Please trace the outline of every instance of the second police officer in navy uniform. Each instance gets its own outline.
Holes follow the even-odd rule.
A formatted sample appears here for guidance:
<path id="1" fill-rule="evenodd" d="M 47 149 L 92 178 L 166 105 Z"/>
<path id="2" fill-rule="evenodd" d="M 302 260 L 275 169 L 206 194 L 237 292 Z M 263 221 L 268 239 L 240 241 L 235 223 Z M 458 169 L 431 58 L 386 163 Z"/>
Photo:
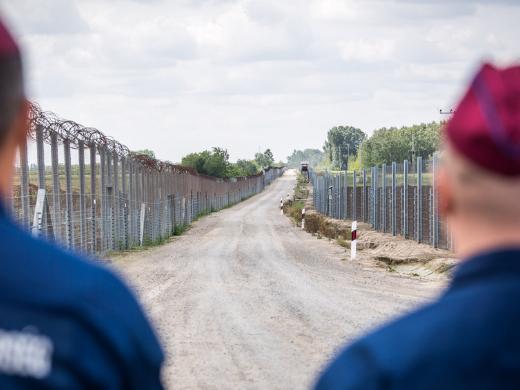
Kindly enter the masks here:
<path id="1" fill-rule="evenodd" d="M 485 64 L 474 79 L 444 131 L 445 148 L 439 181 L 440 210 L 448 221 L 461 263 L 455 271 L 449 288 L 438 300 L 356 341 L 337 356 L 318 380 L 315 389 L 447 389 L 478 388 L 493 389 L 520 388 L 520 66 L 500 69 Z"/>

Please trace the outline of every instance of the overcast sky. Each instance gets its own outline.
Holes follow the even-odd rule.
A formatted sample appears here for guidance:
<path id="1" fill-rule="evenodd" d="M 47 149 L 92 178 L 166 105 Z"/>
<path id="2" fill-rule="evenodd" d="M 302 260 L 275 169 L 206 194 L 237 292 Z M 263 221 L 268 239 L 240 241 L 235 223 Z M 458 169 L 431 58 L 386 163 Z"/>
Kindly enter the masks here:
<path id="1" fill-rule="evenodd" d="M 26 56 L 29 95 L 46 110 L 52 110 L 61 116 L 99 129 L 135 150 L 146 148 L 154 150 L 159 158 L 177 162 L 184 154 L 216 146 L 226 147 L 233 158 L 250 158 L 260 149 L 271 148 L 277 160 L 284 159 L 294 148 L 321 147 L 328 129 L 336 125 L 354 125 L 369 133 L 377 127 L 403 125 L 439 119 L 438 109 L 451 107 L 461 93 L 464 85 L 482 60 L 491 59 L 503 64 L 519 59 L 520 1 L 408 0 L 395 1 L 347 0 L 286 1 L 150 0 L 0 0 L 2 12 L 23 43 Z"/>

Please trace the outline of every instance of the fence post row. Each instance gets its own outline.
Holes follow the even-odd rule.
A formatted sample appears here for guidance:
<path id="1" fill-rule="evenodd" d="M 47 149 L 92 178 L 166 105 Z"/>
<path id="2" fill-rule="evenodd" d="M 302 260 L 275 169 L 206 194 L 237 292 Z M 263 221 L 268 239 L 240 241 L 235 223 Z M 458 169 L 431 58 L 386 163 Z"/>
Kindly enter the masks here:
<path id="1" fill-rule="evenodd" d="M 436 176 L 438 169 L 438 155 L 434 154 L 427 166 L 421 156 L 417 157 L 411 174 L 409 161 L 405 159 L 398 173 L 398 162 L 391 162 L 391 172 L 386 164 L 371 168 L 368 177 L 366 168 L 361 171 L 359 194 L 357 185 L 358 171 L 352 171 L 352 180 L 349 179 L 350 172 L 332 173 L 328 171 L 318 172 L 310 169 L 309 179 L 313 189 L 313 205 L 318 212 L 335 218 L 357 220 L 369 223 L 376 230 L 383 232 L 388 232 L 395 236 L 399 234 L 406 238 L 411 238 L 420 243 L 427 243 L 435 247 L 450 249 L 452 244 L 449 230 L 439 216 L 437 183 Z M 425 166 L 432 167 L 425 171 Z"/>
<path id="2" fill-rule="evenodd" d="M 36 164 L 30 165 L 27 144 L 19 149 L 19 179 L 14 186 L 11 202 L 13 213 L 25 227 L 40 235 L 59 241 L 67 247 L 85 252 L 103 254 L 110 250 L 117 250 L 160 240 L 174 233 L 180 225 L 190 223 L 201 214 L 227 207 L 263 190 L 272 181 L 283 174 L 285 168 L 270 168 L 255 176 L 228 180 L 210 178 L 199 175 L 193 170 L 132 153 L 124 146 L 95 129 L 83 127 L 75 122 L 61 120 L 52 114 L 42 112 L 37 106 L 32 105 L 31 136 L 35 141 L 36 153 Z M 45 143 L 50 145 L 48 168 L 45 159 Z M 337 204 L 335 208 L 335 215 L 342 214 Z M 51 177 L 47 187 L 47 172 Z M 341 191 L 337 182 L 336 191 Z M 63 155 L 59 155 L 62 144 Z"/>

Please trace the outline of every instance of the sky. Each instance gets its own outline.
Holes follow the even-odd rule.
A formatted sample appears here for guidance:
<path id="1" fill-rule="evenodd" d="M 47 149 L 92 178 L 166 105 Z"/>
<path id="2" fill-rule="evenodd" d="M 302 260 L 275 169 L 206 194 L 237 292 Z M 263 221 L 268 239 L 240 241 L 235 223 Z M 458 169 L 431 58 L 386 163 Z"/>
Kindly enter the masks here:
<path id="1" fill-rule="evenodd" d="M 502 66 L 519 61 L 520 1 L 408 0 L 383 1 L 369 0 L 250 1 L 242 0 L 0 0 L 2 15 L 21 42 L 24 50 L 29 97 L 43 108 L 110 135 L 133 150 L 152 149 L 160 159 L 178 162 L 185 154 L 218 146 L 227 148 L 232 159 L 253 157 L 256 152 L 270 147 L 277 160 L 284 160 L 294 149 L 321 148 L 329 128 L 339 125 L 357 126 L 370 135 L 375 128 L 407 125 L 441 119 L 438 110 L 452 108 L 482 61 L 492 61 Z"/>

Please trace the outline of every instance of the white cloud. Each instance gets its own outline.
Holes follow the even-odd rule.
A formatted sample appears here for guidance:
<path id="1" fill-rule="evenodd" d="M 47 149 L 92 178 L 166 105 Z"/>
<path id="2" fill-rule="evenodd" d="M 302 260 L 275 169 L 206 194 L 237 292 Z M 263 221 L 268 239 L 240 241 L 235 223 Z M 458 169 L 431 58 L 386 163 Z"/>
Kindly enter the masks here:
<path id="1" fill-rule="evenodd" d="M 391 59 L 394 51 L 395 41 L 384 39 L 370 42 L 365 40 L 358 39 L 356 40 L 348 40 L 339 43 L 342 58 L 346 61 L 378 62 L 382 61 L 386 61 Z"/>
<path id="2" fill-rule="evenodd" d="M 4 12 L 22 40 L 27 56 L 30 93 L 45 108 L 103 131 L 134 149 L 151 148 L 162 158 L 177 161 L 186 153 L 214 146 L 227 146 L 233 158 L 250 158 L 260 148 L 271 147 L 278 158 L 284 158 L 296 147 L 321 147 L 328 128 L 338 124 L 352 124 L 369 132 L 376 128 L 438 119 L 438 108 L 449 108 L 482 58 L 491 58 L 500 63 L 508 63 L 518 58 L 518 45 L 520 8 L 515 1 L 494 1 L 328 0 L 297 1 L 253 0 L 198 0 L 194 1 L 140 0 L 0 0 Z"/>

